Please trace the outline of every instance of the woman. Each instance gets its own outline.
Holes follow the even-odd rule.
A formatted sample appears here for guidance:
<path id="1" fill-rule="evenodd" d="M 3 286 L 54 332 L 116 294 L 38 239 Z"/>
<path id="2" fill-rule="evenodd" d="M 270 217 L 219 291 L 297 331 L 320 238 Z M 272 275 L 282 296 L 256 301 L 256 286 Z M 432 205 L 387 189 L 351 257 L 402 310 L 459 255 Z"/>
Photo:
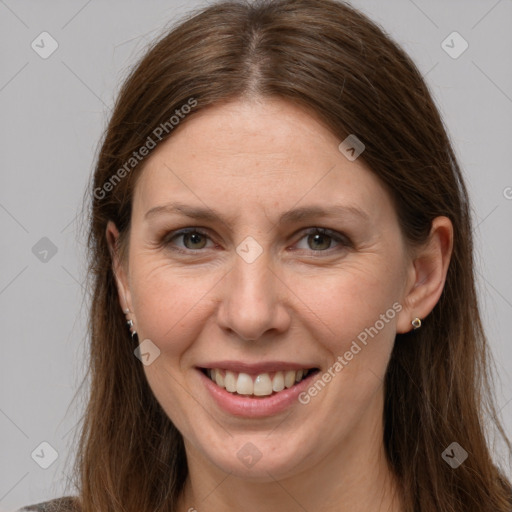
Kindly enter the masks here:
<path id="1" fill-rule="evenodd" d="M 153 46 L 123 85 L 105 136 L 94 175 L 90 239 L 91 273 L 94 289 L 91 310 L 91 392 L 77 460 L 79 498 L 58 500 L 24 510 L 138 511 L 231 511 L 511 511 L 510 482 L 493 461 L 483 430 L 488 416 L 502 433 L 488 385 L 487 347 L 478 311 L 473 277 L 471 222 L 465 184 L 441 119 L 419 71 L 402 50 L 371 21 L 347 5 L 329 0 L 279 0 L 248 5 L 240 2 L 217 3 L 190 17 Z"/>

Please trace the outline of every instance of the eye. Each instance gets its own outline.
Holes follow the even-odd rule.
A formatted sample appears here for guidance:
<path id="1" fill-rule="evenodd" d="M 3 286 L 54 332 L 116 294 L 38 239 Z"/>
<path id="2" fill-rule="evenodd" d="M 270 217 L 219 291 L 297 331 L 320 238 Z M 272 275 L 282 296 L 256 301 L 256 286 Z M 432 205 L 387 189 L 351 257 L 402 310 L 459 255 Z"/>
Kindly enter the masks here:
<path id="1" fill-rule="evenodd" d="M 334 241 L 343 248 L 351 245 L 349 241 L 343 234 L 324 228 L 310 228 L 300 240 L 305 239 L 307 244 L 306 250 L 310 250 L 313 252 L 327 252 L 327 250 L 331 249 Z"/>
<path id="2" fill-rule="evenodd" d="M 191 251 L 198 251 L 205 248 L 207 240 L 211 238 L 203 231 L 197 228 L 187 228 L 173 233 L 164 240 L 164 244 L 174 250 L 181 252 L 188 252 L 178 247 L 174 247 L 172 241 L 176 239 L 182 238 L 185 248 Z"/>
<path id="3" fill-rule="evenodd" d="M 191 253 L 199 252 L 203 249 L 207 248 L 208 241 L 213 242 L 208 234 L 204 231 L 198 228 L 186 228 L 179 231 L 170 233 L 163 241 L 164 245 L 172 250 L 183 253 Z M 350 240 L 343 234 L 328 229 L 315 227 L 307 230 L 296 245 L 306 239 L 307 247 L 299 247 L 299 250 L 305 250 L 313 253 L 326 252 L 332 248 L 334 242 L 339 246 L 338 250 L 351 246 Z M 175 241 L 182 238 L 183 246 L 177 245 Z"/>

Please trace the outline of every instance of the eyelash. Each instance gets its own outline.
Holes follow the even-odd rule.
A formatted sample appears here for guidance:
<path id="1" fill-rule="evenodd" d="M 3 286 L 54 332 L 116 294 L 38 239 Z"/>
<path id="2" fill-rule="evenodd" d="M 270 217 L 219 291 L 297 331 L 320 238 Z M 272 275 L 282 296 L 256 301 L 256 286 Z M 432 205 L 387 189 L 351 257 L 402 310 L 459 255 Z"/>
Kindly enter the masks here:
<path id="1" fill-rule="evenodd" d="M 194 250 L 195 249 L 182 249 L 172 245 L 172 241 L 187 234 L 199 234 L 214 242 L 208 234 L 208 233 L 200 228 L 187 228 L 166 234 L 161 244 L 173 251 L 184 254 L 197 254 L 205 250 L 206 248 Z M 352 245 L 349 239 L 343 234 L 326 228 L 314 227 L 315 228 L 310 228 L 305 231 L 299 241 L 306 237 L 306 236 L 318 234 L 326 236 L 339 243 L 344 248 L 351 247 Z M 316 256 L 317 253 L 330 253 L 334 249 L 331 248 L 318 251 L 310 250 L 308 251 Z"/>

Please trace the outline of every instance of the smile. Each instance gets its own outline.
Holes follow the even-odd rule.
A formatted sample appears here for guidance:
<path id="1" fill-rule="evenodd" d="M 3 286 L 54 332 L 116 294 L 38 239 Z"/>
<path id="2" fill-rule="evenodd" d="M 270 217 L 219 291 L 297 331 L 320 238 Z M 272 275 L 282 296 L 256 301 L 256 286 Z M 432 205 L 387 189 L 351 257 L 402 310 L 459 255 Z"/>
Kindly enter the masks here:
<path id="1" fill-rule="evenodd" d="M 291 370 L 260 373 L 256 375 L 252 375 L 242 372 L 237 372 L 218 368 L 208 369 L 202 370 L 206 375 L 221 388 L 233 394 L 248 396 L 262 397 L 271 395 L 290 388 L 304 379 L 311 373 L 316 371 L 316 369 L 307 369 Z"/>

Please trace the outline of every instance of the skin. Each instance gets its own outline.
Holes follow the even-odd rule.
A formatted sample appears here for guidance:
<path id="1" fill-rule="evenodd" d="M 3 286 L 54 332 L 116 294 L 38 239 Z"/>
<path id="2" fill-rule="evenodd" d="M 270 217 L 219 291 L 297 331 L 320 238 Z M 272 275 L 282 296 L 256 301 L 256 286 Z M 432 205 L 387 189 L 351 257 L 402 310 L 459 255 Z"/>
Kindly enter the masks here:
<path id="1" fill-rule="evenodd" d="M 359 158 L 351 162 L 337 149 L 341 141 L 309 113 L 281 99 L 244 99 L 210 107 L 190 117 L 148 157 L 135 189 L 128 249 L 123 260 L 114 248 L 119 233 L 111 221 L 105 232 L 111 246 L 121 306 L 129 310 L 140 340 L 150 339 L 162 352 L 144 371 L 155 396 L 184 437 L 190 474 L 178 510 L 237 511 L 403 511 L 397 484 L 386 460 L 382 438 L 383 380 L 396 334 L 412 330 L 411 319 L 427 317 L 441 296 L 451 253 L 453 232 L 449 219 L 440 216 L 433 222 L 430 240 L 421 247 L 409 248 L 401 232 L 391 198 L 380 181 Z M 217 408 L 194 368 L 209 361 L 228 359 L 255 362 L 274 360 L 298 362 L 327 371 L 364 329 L 371 326 L 397 302 L 402 308 L 307 406 L 296 402 L 284 412 L 267 418 L 251 419 L 232 416 Z M 366 214 L 367 220 L 345 214 L 335 217 L 312 217 L 289 224 L 278 223 L 281 212 L 308 205 L 327 207 L 336 204 L 355 207 Z M 171 200 L 219 211 L 225 221 L 204 221 L 162 211 L 145 218 L 146 212 Z M 261 246 L 263 253 L 250 264 L 237 254 L 236 247 L 249 235 Z M 249 441 L 260 450 L 261 459 L 250 468 L 241 463 L 236 453 Z M 318 240 L 304 231 L 320 226 L 349 237 L 345 244 L 325 235 Z M 191 240 L 171 233 L 186 227 L 201 227 L 209 235 Z"/>

